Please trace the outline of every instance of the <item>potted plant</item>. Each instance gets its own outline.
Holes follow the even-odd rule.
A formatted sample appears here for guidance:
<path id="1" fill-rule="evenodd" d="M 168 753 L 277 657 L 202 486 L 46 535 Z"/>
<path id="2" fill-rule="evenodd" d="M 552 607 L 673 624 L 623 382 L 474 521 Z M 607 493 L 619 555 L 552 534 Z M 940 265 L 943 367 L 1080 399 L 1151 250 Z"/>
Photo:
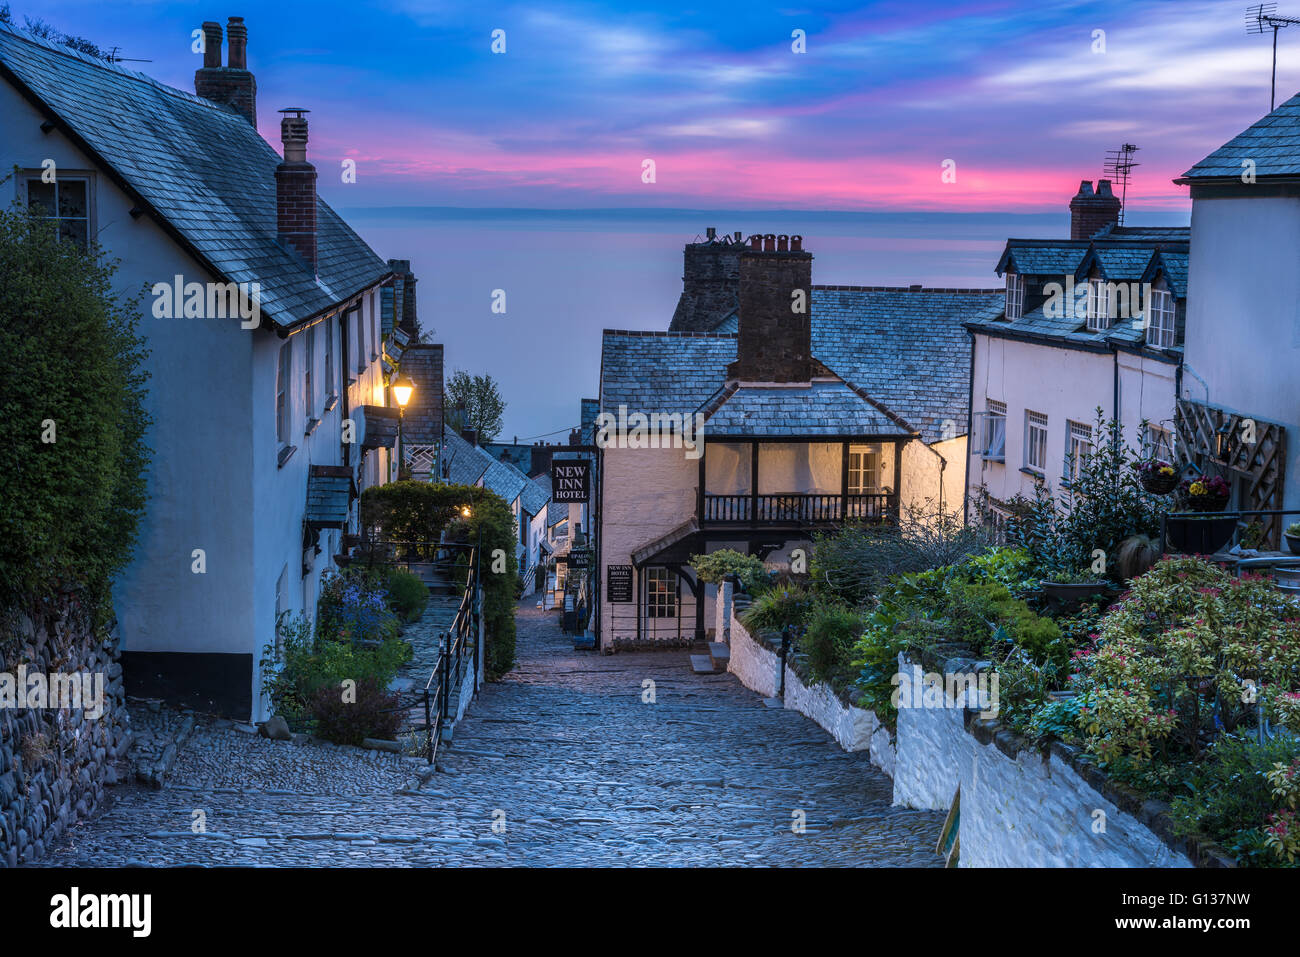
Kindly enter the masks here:
<path id="1" fill-rule="evenodd" d="M 1221 512 L 1226 508 L 1230 495 L 1230 486 L 1221 476 L 1203 476 L 1191 481 L 1184 481 L 1182 488 L 1188 509 L 1197 512 Z"/>
<path id="2" fill-rule="evenodd" d="M 1300 522 L 1294 522 L 1285 529 L 1284 536 L 1288 547 L 1291 552 L 1295 554 L 1300 554 Z"/>
<path id="3" fill-rule="evenodd" d="M 1110 585 L 1107 581 L 1085 569 L 1060 569 L 1049 572 L 1039 583 L 1040 589 L 1047 598 L 1066 604 L 1083 601 L 1094 594 L 1105 591 Z"/>
<path id="4" fill-rule="evenodd" d="M 1178 472 L 1172 464 L 1164 460 L 1156 458 L 1151 458 L 1136 462 L 1133 467 L 1138 474 L 1141 485 L 1145 490 L 1154 494 L 1163 495 L 1173 491 L 1178 485 Z"/>

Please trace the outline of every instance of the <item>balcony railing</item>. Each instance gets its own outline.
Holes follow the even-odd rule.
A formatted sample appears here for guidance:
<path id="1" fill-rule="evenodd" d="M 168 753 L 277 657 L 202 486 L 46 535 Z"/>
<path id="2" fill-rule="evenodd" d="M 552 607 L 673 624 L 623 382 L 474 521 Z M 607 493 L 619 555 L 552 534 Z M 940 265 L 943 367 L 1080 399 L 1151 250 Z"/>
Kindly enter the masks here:
<path id="1" fill-rule="evenodd" d="M 812 524 L 854 520 L 877 521 L 891 519 L 897 515 L 897 496 L 888 493 L 842 495 L 812 494 L 782 494 L 768 495 L 734 494 L 723 495 L 707 494 L 702 496 L 701 519 L 703 524 Z"/>

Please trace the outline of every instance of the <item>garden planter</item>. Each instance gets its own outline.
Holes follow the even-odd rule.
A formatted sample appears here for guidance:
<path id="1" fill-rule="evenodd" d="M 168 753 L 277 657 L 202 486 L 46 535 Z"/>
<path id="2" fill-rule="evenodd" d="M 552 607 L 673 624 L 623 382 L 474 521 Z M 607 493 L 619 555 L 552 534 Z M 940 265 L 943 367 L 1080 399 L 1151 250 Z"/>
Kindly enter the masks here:
<path id="1" fill-rule="evenodd" d="M 1292 553 L 1300 555 L 1300 536 L 1289 534 L 1284 535 L 1285 540 L 1288 548 Z"/>
<path id="2" fill-rule="evenodd" d="M 1167 519 L 1166 533 L 1169 544 L 1177 551 L 1186 554 L 1212 554 L 1219 551 L 1230 542 L 1237 524 L 1236 517 L 1186 517 Z"/>
<path id="3" fill-rule="evenodd" d="M 1226 507 L 1229 500 L 1227 496 L 1205 495 L 1188 495 L 1187 502 L 1189 510 L 1196 512 L 1210 513 L 1223 511 Z"/>
<path id="4" fill-rule="evenodd" d="M 1093 595 L 1107 590 L 1109 584 L 1105 581 L 1100 580 L 1092 582 L 1077 582 L 1065 583 L 1045 581 L 1040 581 L 1040 587 L 1046 597 L 1065 604 L 1076 603 L 1081 603 Z"/>
<path id="5" fill-rule="evenodd" d="M 1144 473 L 1140 479 L 1141 484 L 1145 490 L 1154 494 L 1163 495 L 1170 493 L 1176 488 L 1179 482 L 1179 474 L 1162 475 L 1158 473 Z"/>

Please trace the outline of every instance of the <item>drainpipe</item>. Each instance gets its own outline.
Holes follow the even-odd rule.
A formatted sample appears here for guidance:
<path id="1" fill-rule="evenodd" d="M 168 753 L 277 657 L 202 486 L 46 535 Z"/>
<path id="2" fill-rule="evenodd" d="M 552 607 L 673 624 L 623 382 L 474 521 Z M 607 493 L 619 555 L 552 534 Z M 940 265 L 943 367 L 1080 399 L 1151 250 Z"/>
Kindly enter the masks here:
<path id="1" fill-rule="evenodd" d="M 1120 420 L 1119 401 L 1118 348 L 1112 343 L 1111 348 L 1113 359 L 1113 382 L 1112 415 L 1116 427 L 1112 442 L 1115 448 L 1119 448 L 1122 435 L 1122 424 Z"/>

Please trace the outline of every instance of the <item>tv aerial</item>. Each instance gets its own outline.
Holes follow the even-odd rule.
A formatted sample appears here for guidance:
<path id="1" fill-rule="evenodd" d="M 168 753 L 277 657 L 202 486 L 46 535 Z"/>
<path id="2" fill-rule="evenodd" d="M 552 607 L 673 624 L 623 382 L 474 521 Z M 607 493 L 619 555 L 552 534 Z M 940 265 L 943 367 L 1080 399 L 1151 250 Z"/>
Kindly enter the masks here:
<path id="1" fill-rule="evenodd" d="M 1273 34 L 1271 95 L 1270 100 L 1270 113 L 1275 107 L 1277 50 L 1277 38 L 1279 30 L 1300 23 L 1300 18 L 1280 17 L 1275 14 L 1277 4 L 1273 2 L 1254 5 L 1247 10 L 1246 19 L 1246 30 L 1248 35 L 1261 34 L 1271 29 Z"/>
<path id="2" fill-rule="evenodd" d="M 1104 172 L 1114 185 L 1118 185 L 1121 192 L 1121 203 L 1117 225 L 1123 225 L 1125 211 L 1127 207 L 1126 198 L 1127 189 L 1132 169 L 1140 164 L 1133 160 L 1133 155 L 1140 148 L 1130 143 L 1124 143 L 1119 149 L 1108 151 L 1104 166 Z"/>

